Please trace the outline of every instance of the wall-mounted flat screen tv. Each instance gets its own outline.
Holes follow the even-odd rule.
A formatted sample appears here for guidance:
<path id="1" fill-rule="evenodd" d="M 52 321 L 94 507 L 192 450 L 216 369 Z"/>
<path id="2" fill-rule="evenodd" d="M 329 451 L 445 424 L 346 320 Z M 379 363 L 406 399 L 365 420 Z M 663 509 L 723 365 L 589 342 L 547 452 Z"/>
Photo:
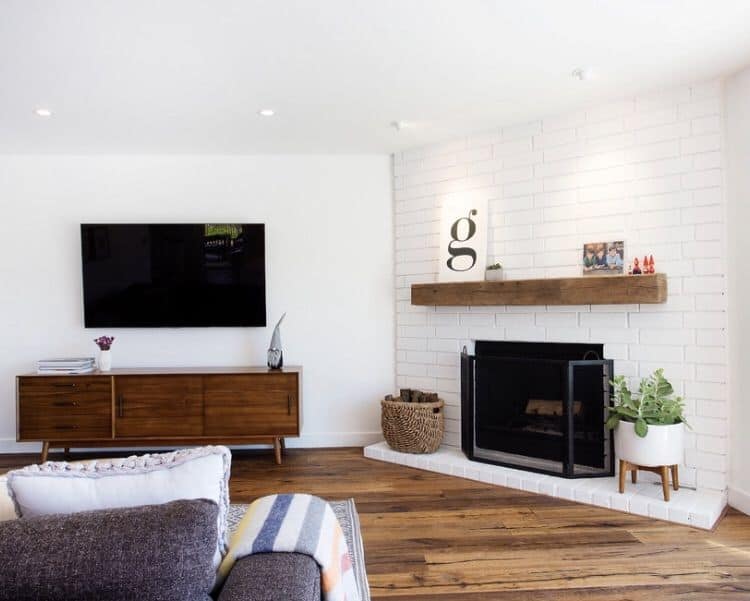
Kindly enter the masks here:
<path id="1" fill-rule="evenodd" d="M 84 317 L 85 327 L 261 327 L 266 325 L 265 254 L 265 229 L 263 224 L 81 224 Z"/>

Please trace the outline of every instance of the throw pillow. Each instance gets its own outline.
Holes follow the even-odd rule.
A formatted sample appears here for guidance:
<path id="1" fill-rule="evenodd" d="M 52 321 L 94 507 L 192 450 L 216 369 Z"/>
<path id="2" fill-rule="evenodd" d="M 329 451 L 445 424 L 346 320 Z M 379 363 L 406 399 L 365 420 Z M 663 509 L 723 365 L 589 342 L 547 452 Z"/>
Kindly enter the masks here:
<path id="1" fill-rule="evenodd" d="M 217 504 L 207 500 L 189 500 L 134 508 L 96 511 L 22 519 L 0 523 L 0 598 L 22 601 L 43 599 L 47 601 L 110 601 L 130 599 L 144 601 L 208 601 L 215 575 L 212 563 L 216 540 Z"/>
<path id="2" fill-rule="evenodd" d="M 180 499 L 210 499 L 219 506 L 217 521 L 217 551 L 214 559 L 217 566 L 228 544 L 227 517 L 229 506 L 228 484 L 231 458 L 230 450 L 222 446 L 207 446 L 158 454 L 149 454 L 125 458 L 75 462 L 49 462 L 12 471 L 7 474 L 8 491 L 14 503 L 17 516 L 25 518 L 53 514 L 66 514 L 74 512 L 158 504 Z"/>

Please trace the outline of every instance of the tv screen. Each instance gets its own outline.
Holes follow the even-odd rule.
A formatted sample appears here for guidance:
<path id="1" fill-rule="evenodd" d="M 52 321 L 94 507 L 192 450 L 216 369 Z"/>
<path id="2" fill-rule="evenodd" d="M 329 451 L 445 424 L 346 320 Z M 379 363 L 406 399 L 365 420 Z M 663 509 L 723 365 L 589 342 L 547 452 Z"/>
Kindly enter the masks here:
<path id="1" fill-rule="evenodd" d="M 265 232 L 263 224 L 81 224 L 83 278 L 84 320 L 86 327 L 249 327 L 266 325 L 265 262 Z"/>

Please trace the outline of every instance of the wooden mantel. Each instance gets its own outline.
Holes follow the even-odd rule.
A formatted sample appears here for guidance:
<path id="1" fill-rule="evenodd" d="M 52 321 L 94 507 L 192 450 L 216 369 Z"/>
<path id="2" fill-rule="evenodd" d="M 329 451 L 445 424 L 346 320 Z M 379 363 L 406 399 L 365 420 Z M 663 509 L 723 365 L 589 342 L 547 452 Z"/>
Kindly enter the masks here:
<path id="1" fill-rule="evenodd" d="M 411 304 L 431 306 L 489 306 L 512 305 L 577 305 L 600 304 L 654 304 L 667 302 L 667 274 L 657 273 L 651 275 L 629 276 L 596 276 L 561 278 L 447 283 L 413 284 L 411 288 Z"/>

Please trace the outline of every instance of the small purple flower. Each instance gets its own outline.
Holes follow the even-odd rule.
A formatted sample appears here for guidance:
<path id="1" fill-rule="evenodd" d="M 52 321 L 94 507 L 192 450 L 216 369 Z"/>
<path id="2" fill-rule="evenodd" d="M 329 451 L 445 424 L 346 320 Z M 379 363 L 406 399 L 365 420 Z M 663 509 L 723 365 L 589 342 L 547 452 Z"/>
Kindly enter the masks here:
<path id="1" fill-rule="evenodd" d="M 93 340 L 102 351 L 109 351 L 111 346 L 116 337 L 102 336 Z"/>

